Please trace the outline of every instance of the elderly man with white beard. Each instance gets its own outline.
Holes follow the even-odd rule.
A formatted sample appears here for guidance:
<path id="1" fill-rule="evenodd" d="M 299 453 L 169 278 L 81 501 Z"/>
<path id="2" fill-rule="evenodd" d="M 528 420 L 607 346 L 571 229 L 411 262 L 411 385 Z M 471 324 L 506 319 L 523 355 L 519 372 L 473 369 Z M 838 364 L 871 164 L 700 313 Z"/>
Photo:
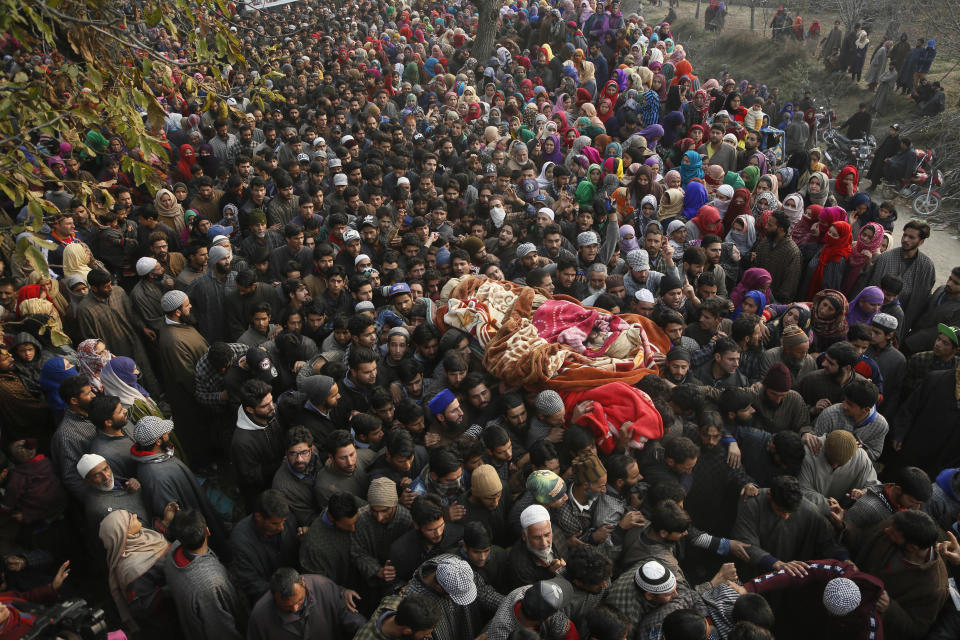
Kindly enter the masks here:
<path id="1" fill-rule="evenodd" d="M 562 535 L 554 536 L 550 515 L 546 508 L 538 504 L 533 504 L 524 509 L 521 515 L 521 542 L 513 545 L 508 558 L 507 589 L 513 589 L 519 586 L 532 584 L 538 581 L 553 579 L 566 563 L 564 559 L 565 549 L 560 546 L 564 544 Z"/>

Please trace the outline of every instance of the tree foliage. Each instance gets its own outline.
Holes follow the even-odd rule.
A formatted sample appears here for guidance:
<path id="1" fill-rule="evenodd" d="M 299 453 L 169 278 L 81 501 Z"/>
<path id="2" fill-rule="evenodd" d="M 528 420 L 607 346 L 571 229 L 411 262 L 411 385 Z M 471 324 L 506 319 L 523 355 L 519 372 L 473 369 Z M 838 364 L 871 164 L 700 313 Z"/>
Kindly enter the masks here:
<path id="1" fill-rule="evenodd" d="M 105 129 L 120 137 L 127 148 L 137 151 L 122 160 L 120 169 L 133 175 L 136 184 L 158 189 L 169 159 L 162 134 L 166 112 L 159 99 L 175 96 L 203 102 L 205 108 L 218 107 L 227 116 L 225 98 L 215 93 L 214 82 L 220 82 L 224 64 L 243 69 L 246 63 L 237 35 L 230 30 L 229 11 L 224 0 L 143 0 L 134 6 L 101 0 L 0 0 L 0 32 L 14 38 L 27 57 L 36 56 L 31 72 L 20 71 L 0 88 L 0 191 L 18 207 L 29 206 L 31 224 L 46 212 L 54 213 L 53 206 L 41 198 L 42 184 L 55 178 L 43 162 L 35 142 L 42 133 L 69 142 L 76 153 L 94 156 L 97 152 L 84 143 L 85 131 Z M 153 46 L 157 34 L 169 35 L 191 58 L 173 60 Z M 87 186 L 92 211 L 112 205 L 105 190 L 94 195 Z M 204 81 L 197 81 L 190 75 L 198 70 L 204 74 Z"/>

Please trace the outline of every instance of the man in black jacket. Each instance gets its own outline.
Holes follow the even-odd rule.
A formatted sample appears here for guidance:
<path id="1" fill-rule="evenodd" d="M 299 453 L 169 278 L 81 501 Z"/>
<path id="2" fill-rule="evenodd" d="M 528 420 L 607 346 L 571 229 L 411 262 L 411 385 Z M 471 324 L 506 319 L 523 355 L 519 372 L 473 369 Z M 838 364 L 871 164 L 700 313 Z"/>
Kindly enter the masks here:
<path id="1" fill-rule="evenodd" d="M 901 128 L 899 124 L 895 123 L 890 126 L 888 135 L 880 144 L 875 153 L 874 158 L 867 175 L 871 182 L 871 186 L 866 190 L 871 192 L 875 190 L 882 180 L 884 172 L 885 160 L 894 156 L 900 148 L 899 138 Z"/>
<path id="2" fill-rule="evenodd" d="M 270 385 L 258 379 L 249 379 L 240 388 L 241 406 L 238 410 L 236 428 L 233 433 L 230 449 L 230 456 L 237 478 L 240 490 L 249 509 L 260 492 L 269 487 L 283 457 L 284 449 L 282 430 L 277 417 Z"/>
<path id="3" fill-rule="evenodd" d="M 252 513 L 239 521 L 231 532 L 230 541 L 233 561 L 231 568 L 239 588 L 253 603 L 268 590 L 270 577 L 279 567 L 295 564 L 298 557 L 298 529 L 290 511 L 289 504 L 281 492 L 269 488 L 258 497 Z"/>

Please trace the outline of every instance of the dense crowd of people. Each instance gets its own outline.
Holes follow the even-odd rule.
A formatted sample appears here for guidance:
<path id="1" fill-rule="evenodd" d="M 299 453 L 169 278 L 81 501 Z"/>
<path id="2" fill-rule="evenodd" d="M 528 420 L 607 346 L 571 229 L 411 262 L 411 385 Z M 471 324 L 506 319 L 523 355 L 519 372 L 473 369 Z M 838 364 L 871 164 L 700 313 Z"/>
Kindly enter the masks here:
<path id="1" fill-rule="evenodd" d="M 790 98 L 758 82 L 700 77 L 668 23 L 621 12 L 619 1 L 518 2 L 501 8 L 495 53 L 484 61 L 470 57 L 477 21 L 470 4 L 405 1 L 334 6 L 307 0 L 227 17 L 255 67 L 177 71 L 170 87 L 154 87 L 168 113 L 161 134 L 168 157 L 146 156 L 106 128 L 79 130 L 85 149 L 37 131 L 33 159 L 54 171 L 43 195 L 57 210 L 23 235 L 40 253 L 5 254 L 0 265 L 0 423 L 2 430 L 0 528 L 5 586 L 0 593 L 0 640 L 24 637 L 42 617 L 43 606 L 79 591 L 128 634 L 146 638 L 575 639 L 957 638 L 960 610 L 949 580 L 960 576 L 960 266 L 940 276 L 922 247 L 932 231 L 924 221 L 907 221 L 895 238 L 896 205 L 874 202 L 853 165 L 830 174 L 803 118 L 780 118 L 811 109 L 811 94 Z M 907 171 L 913 149 L 894 123 L 870 170 L 870 183 Z M 190 60 L 189 46 L 131 17 L 130 26 L 173 60 Z M 7 39 L 6 76 L 53 62 Z M 167 179 L 157 191 L 135 183 L 124 161 L 149 160 Z M 284 98 L 264 105 L 250 97 L 258 81 Z M 30 212 L 6 202 L 9 217 L 29 224 Z"/>

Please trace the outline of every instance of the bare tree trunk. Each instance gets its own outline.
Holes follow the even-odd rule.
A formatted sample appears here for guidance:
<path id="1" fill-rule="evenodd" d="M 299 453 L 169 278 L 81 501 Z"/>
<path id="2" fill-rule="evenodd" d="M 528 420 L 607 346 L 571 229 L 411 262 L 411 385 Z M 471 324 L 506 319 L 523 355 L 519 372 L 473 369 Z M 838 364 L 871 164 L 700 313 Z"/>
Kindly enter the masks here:
<path id="1" fill-rule="evenodd" d="M 750 29 L 752 32 L 755 28 L 755 18 L 756 0 L 751 0 L 750 5 Z"/>
<path id="2" fill-rule="evenodd" d="M 474 4 L 478 10 L 478 23 L 477 34 L 471 47 L 471 57 L 483 63 L 493 54 L 499 20 L 499 3 L 494 0 L 474 0 Z"/>
<path id="3" fill-rule="evenodd" d="M 697 4 L 696 8 L 695 19 L 699 19 L 701 7 L 701 1 L 703 0 L 697 0 Z"/>

